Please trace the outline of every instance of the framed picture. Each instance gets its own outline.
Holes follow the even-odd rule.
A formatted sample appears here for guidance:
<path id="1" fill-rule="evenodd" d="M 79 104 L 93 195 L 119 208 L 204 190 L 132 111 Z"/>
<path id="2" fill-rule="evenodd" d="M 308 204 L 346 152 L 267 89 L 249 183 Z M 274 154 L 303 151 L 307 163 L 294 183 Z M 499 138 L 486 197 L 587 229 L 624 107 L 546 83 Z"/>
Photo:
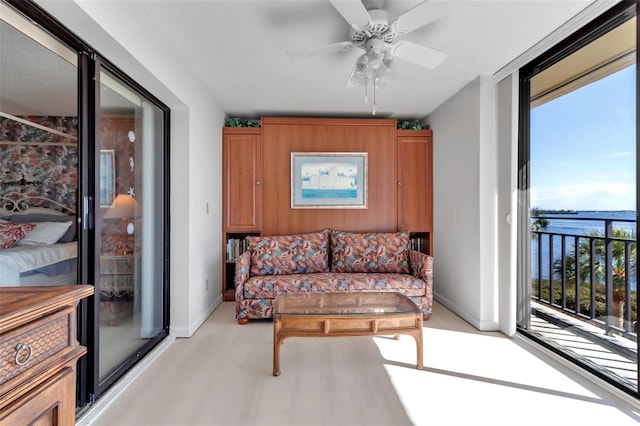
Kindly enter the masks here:
<path id="1" fill-rule="evenodd" d="M 100 207 L 110 207 L 115 198 L 115 150 L 100 150 L 100 190 L 99 194 L 100 198 Z"/>
<path id="2" fill-rule="evenodd" d="M 341 153 L 321 152 L 291 152 L 291 208 L 295 209 L 310 208 L 340 208 L 344 209 L 367 208 L 367 153 L 359 152 L 345 152 Z"/>

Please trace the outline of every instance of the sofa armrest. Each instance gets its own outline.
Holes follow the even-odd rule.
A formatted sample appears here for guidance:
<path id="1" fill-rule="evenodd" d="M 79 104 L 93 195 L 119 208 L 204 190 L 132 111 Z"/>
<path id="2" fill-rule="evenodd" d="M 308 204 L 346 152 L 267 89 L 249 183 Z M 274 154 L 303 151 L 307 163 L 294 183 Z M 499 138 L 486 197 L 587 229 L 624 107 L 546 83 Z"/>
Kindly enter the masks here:
<path id="1" fill-rule="evenodd" d="M 433 283 L 433 257 L 424 253 L 414 250 L 410 250 L 409 254 L 409 258 L 411 274 L 416 277 L 424 280 L 428 287 L 432 287 Z"/>

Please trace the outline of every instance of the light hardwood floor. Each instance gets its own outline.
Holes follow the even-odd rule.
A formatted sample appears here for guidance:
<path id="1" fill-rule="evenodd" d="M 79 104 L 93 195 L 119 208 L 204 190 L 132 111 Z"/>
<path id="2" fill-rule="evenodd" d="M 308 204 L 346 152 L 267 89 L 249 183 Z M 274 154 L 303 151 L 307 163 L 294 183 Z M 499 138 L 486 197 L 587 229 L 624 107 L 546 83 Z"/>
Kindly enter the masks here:
<path id="1" fill-rule="evenodd" d="M 424 370 L 415 369 L 415 340 L 408 335 L 396 340 L 390 337 L 323 338 L 293 338 L 285 340 L 281 349 L 281 376 L 272 377 L 272 322 L 256 320 L 244 326 L 235 324 L 233 303 L 225 301 L 190 339 L 178 339 L 165 350 L 98 416 L 88 414 L 79 424 L 106 425 L 464 425 L 637 425 L 640 420 L 640 411 L 522 342 L 494 332 L 480 332 L 439 304 L 435 303 L 433 316 L 424 325 Z"/>

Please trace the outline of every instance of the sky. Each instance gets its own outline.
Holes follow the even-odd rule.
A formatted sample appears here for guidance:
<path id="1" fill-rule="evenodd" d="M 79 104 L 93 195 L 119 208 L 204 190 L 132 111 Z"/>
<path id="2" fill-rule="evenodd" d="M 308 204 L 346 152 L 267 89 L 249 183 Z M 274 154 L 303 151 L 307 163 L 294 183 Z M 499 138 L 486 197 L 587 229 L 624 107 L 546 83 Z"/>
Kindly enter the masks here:
<path id="1" fill-rule="evenodd" d="M 597 210 L 636 210 L 635 189 L 636 174 L 635 155 L 636 149 L 635 124 L 635 80 L 636 64 L 531 110 L 531 206 L 546 209 Z"/>

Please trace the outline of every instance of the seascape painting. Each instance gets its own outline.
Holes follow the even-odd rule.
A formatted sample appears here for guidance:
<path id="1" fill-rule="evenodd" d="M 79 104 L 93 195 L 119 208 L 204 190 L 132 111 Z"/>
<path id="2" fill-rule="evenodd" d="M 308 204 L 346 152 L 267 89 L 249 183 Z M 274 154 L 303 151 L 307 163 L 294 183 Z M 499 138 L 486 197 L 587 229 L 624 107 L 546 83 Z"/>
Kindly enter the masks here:
<path id="1" fill-rule="evenodd" d="M 367 153 L 291 153 L 291 192 L 292 208 L 366 208 Z"/>

